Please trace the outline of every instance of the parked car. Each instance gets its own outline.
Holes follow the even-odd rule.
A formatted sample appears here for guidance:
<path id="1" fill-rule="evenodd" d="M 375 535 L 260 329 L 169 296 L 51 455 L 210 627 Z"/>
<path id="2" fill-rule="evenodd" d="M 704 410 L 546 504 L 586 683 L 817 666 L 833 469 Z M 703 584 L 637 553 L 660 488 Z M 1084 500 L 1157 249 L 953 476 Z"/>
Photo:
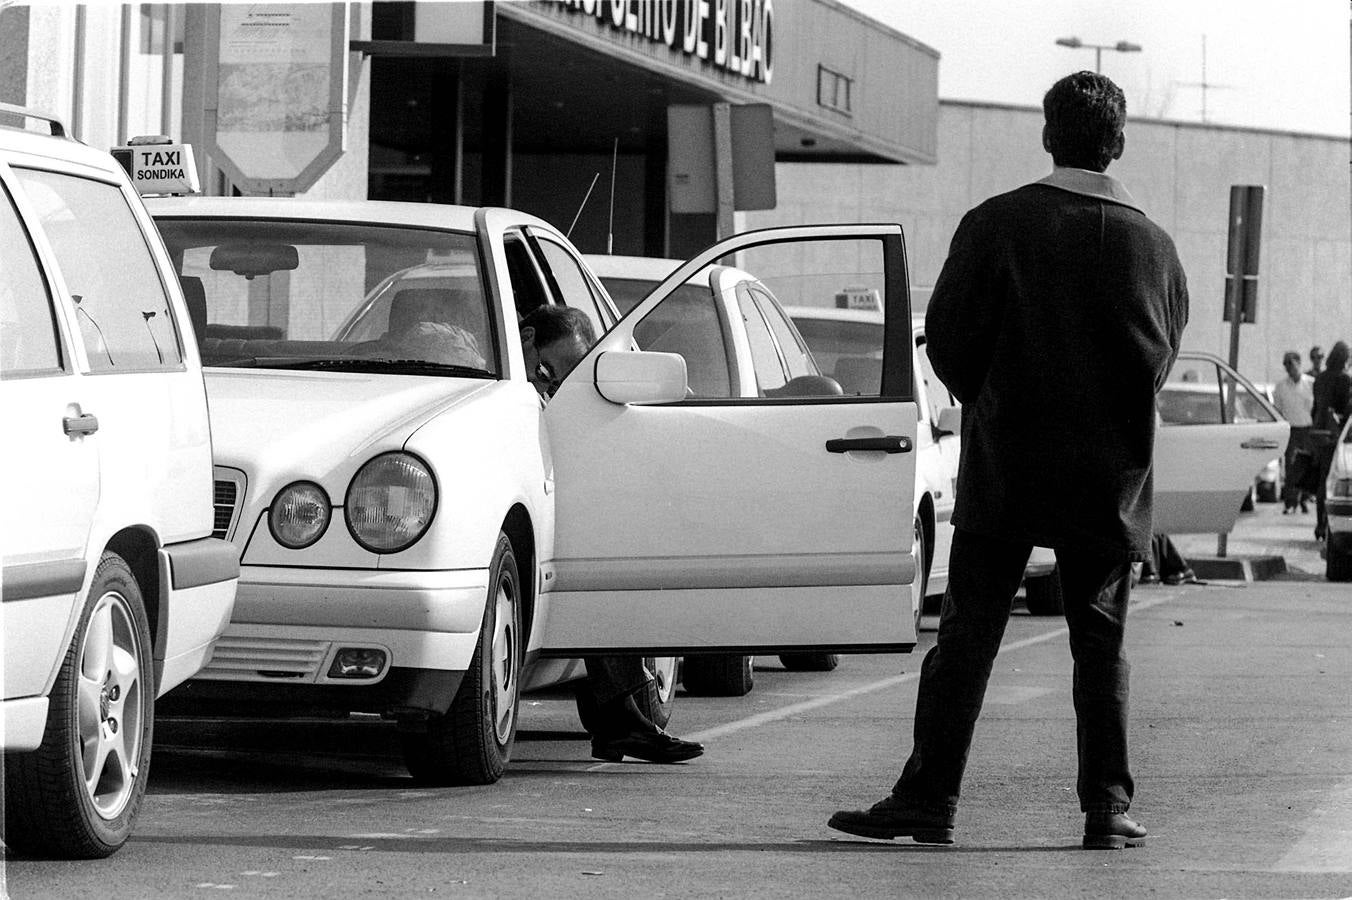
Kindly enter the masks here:
<path id="1" fill-rule="evenodd" d="M 184 711 L 378 713 L 397 722 L 408 769 L 422 781 L 484 784 L 500 778 L 511 754 L 520 690 L 539 660 L 611 653 L 693 656 L 718 652 L 908 651 L 916 641 L 906 593 L 916 574 L 908 529 L 895 527 L 895 511 L 908 505 L 916 404 L 898 385 L 870 403 L 782 390 L 772 399 L 720 395 L 699 382 L 706 357 L 725 351 L 709 305 L 690 305 L 669 290 L 731 254 L 780 262 L 848 254 L 877 264 L 894 315 L 908 315 L 899 226 L 824 226 L 742 234 L 700 254 L 618 323 L 606 292 L 564 236 L 540 219 L 509 210 L 375 202 L 333 203 L 257 198 L 182 198 L 151 203 L 178 273 L 201 306 L 223 531 L 242 551 L 237 612 L 210 667 L 175 692 Z M 522 314 L 545 303 L 578 307 L 603 335 L 546 406 L 527 378 L 517 324 Z M 391 325 L 420 318 L 414 342 L 392 341 Z M 848 511 L 819 512 L 828 496 L 849 502 Z"/>
<path id="2" fill-rule="evenodd" d="M 1164 533 L 1228 533 L 1233 527 L 1253 479 L 1254 464 L 1282 448 L 1290 430 L 1267 398 L 1219 358 L 1204 352 L 1183 351 L 1157 399 L 1160 418 L 1156 441 L 1155 528 Z M 958 403 L 932 373 L 924 352 L 923 321 L 916 319 L 917 371 L 926 375 L 918 389 L 929 405 L 939 450 L 937 463 L 926 464 L 922 420 L 920 452 L 917 463 L 917 515 L 942 508 L 937 500 L 926 506 L 923 499 L 927 492 L 947 490 L 946 510 L 949 515 L 954 501 L 959 440 L 955 414 Z M 791 309 L 795 322 L 824 369 L 846 384 L 849 376 L 839 373 L 837 360 L 848 360 L 881 342 L 881 324 L 866 312 L 825 307 Z M 1026 569 L 1023 587 L 1027 609 L 1034 615 L 1057 614 L 1063 609 L 1053 550 L 1035 547 Z M 933 526 L 923 517 L 924 530 L 934 529 L 936 551 L 929 591 L 941 593 L 947 579 L 947 548 L 951 539 L 951 526 L 936 513 Z M 949 416 L 949 429 L 939 424 L 945 415 Z M 859 335 L 848 343 L 851 332 Z"/>
<path id="3" fill-rule="evenodd" d="M 239 557 L 230 544 L 212 537 L 211 435 L 201 368 L 187 310 L 161 241 L 122 169 L 107 155 L 68 138 L 60 121 L 0 105 L 0 118 L 41 124 L 46 135 L 0 125 L 0 407 L 4 409 L 6 460 L 0 488 L 3 601 L 0 610 L 3 669 L 0 735 L 4 758 L 4 843 L 20 853 L 76 858 L 106 857 L 123 845 L 135 826 L 149 775 L 157 697 L 202 668 L 231 616 Z"/>
<path id="4" fill-rule="evenodd" d="M 1352 581 L 1352 419 L 1344 426 L 1335 443 L 1333 459 L 1326 485 L 1327 528 L 1323 548 L 1326 564 L 1326 578 L 1331 581 Z"/>
<path id="5" fill-rule="evenodd" d="M 793 384 L 793 390 L 860 396 L 878 394 L 883 352 L 880 326 L 877 331 L 878 342 L 855 360 L 863 364 L 843 375 L 846 365 L 826 377 L 796 324 L 766 284 L 741 268 L 712 267 L 693 274 L 671 292 L 686 306 L 712 308 L 707 327 L 721 335 L 721 350 L 694 363 L 689 375 L 694 396 L 769 397 Z M 632 308 L 678 267 L 680 261 L 658 258 L 590 254 L 586 258 L 622 311 Z M 754 656 L 731 654 L 698 656 L 684 661 L 681 682 L 689 694 L 714 696 L 742 696 L 754 686 Z M 932 502 L 930 494 L 916 495 L 917 510 L 912 531 L 914 556 L 924 564 L 919 578 L 912 583 L 911 612 L 918 629 L 935 538 L 931 515 L 918 507 Z M 926 478 L 941 477 L 935 469 L 939 455 L 937 440 L 931 437 L 925 392 L 917 385 L 912 386 L 919 408 L 917 470 L 926 470 Z M 787 669 L 801 671 L 831 671 L 838 664 L 838 654 L 819 652 L 780 653 L 780 661 Z M 655 349 L 681 349 L 674 346 L 675 337 L 664 337 L 654 344 Z M 884 315 L 879 308 L 867 321 L 881 323 Z M 940 572 L 940 591 L 946 575 Z"/>

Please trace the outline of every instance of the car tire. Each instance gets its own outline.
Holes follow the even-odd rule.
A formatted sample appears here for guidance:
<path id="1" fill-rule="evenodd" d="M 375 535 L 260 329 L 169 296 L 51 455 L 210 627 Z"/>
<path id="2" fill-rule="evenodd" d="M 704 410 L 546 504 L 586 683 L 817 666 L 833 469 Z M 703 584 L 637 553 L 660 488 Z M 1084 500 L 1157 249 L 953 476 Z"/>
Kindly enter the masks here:
<path id="1" fill-rule="evenodd" d="M 779 658 L 784 667 L 790 671 L 815 672 L 828 672 L 837 668 L 839 661 L 839 655 L 832 653 L 802 652 L 779 653 Z"/>
<path id="2" fill-rule="evenodd" d="M 141 590 L 124 558 L 106 551 L 98 563 L 84 607 L 49 697 L 49 710 L 43 741 L 36 751 L 11 755 L 5 760 L 4 842 L 20 854 L 79 859 L 105 858 L 120 848 L 131 833 L 143 799 L 149 772 L 154 721 L 155 685 L 152 642 Z"/>
<path id="3" fill-rule="evenodd" d="M 506 535 L 500 532 L 489 569 L 489 592 L 478 642 L 473 658 L 448 712 L 400 732 L 405 764 L 416 780 L 439 785 L 484 785 L 499 781 L 509 761 L 517 727 L 523 648 L 523 613 L 518 570 L 512 546 Z"/>
<path id="4" fill-rule="evenodd" d="M 660 728 L 665 728 L 670 721 L 674 705 L 677 674 L 677 657 L 644 657 L 644 664 L 654 678 L 634 697 L 638 708 L 646 717 Z M 596 704 L 587 682 L 584 678 L 576 684 L 575 697 L 579 718 L 584 729 L 590 734 L 597 734 L 602 726 Z"/>
<path id="5" fill-rule="evenodd" d="M 1064 608 L 1058 569 L 1053 568 L 1050 574 L 1025 579 L 1024 583 L 1026 607 L 1030 615 L 1040 616 L 1062 615 Z"/>
<path id="6" fill-rule="evenodd" d="M 750 692 L 754 683 L 754 657 L 728 654 L 711 654 L 684 657 L 682 672 L 682 683 L 687 693 L 697 696 L 742 696 Z"/>
<path id="7" fill-rule="evenodd" d="M 1328 536 L 1325 550 L 1326 556 L 1326 577 L 1328 581 L 1339 582 L 1352 581 L 1352 534 L 1332 534 Z"/>
<path id="8" fill-rule="evenodd" d="M 927 548 L 924 529 L 920 518 L 916 517 L 913 523 L 913 542 L 912 553 L 917 565 L 917 571 L 911 587 L 911 594 L 915 631 L 918 638 L 928 585 L 929 565 L 927 558 Z"/>

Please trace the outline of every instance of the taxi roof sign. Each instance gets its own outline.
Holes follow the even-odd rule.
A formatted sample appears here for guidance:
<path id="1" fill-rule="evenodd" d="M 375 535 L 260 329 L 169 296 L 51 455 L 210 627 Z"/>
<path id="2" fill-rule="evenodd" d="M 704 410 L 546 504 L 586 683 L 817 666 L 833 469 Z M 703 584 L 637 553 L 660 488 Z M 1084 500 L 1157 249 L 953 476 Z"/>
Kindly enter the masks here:
<path id="1" fill-rule="evenodd" d="M 847 286 L 835 294 L 835 305 L 838 309 L 861 310 L 881 312 L 883 308 L 880 292 L 876 289 L 865 286 Z"/>
<path id="2" fill-rule="evenodd" d="M 143 195 L 166 194 L 193 194 L 201 192 L 193 150 L 191 144 L 171 143 L 166 136 L 132 138 L 126 146 L 112 148 L 112 154 L 124 168 L 137 192 Z"/>

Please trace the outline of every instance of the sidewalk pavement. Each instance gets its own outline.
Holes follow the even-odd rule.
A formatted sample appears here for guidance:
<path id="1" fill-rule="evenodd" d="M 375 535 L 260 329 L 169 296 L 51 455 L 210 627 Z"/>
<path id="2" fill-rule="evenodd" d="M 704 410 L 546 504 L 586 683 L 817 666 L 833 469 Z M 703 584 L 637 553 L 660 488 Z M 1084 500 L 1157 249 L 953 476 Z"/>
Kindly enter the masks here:
<path id="1" fill-rule="evenodd" d="M 1218 557 L 1217 535 L 1212 534 L 1170 535 L 1175 544 L 1201 578 L 1260 580 L 1284 573 L 1295 575 L 1325 577 L 1325 564 L 1320 555 L 1320 543 L 1314 539 L 1315 516 L 1312 502 L 1308 513 L 1283 515 L 1281 503 L 1256 503 L 1252 512 L 1241 513 L 1234 529 L 1228 536 L 1225 557 Z"/>

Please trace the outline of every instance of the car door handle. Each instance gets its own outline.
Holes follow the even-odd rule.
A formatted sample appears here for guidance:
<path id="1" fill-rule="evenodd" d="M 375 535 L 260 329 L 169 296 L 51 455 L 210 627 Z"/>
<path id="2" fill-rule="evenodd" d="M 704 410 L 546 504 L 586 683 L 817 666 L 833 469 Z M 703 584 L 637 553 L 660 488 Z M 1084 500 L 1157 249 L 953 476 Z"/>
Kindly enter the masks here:
<path id="1" fill-rule="evenodd" d="M 1280 445 L 1278 441 L 1264 438 L 1252 438 L 1241 443 L 1241 448 L 1248 450 L 1268 450 L 1279 449 Z"/>
<path id="2" fill-rule="evenodd" d="M 912 441 L 907 436 L 889 435 L 889 436 L 858 438 L 843 438 L 831 439 L 826 442 L 826 451 L 833 453 L 842 453 L 858 451 L 879 451 L 891 454 L 909 452 L 912 448 Z"/>
<path id="3" fill-rule="evenodd" d="M 63 418 L 63 429 L 65 434 L 69 436 L 87 434 L 91 434 L 97 431 L 99 427 L 98 419 L 93 414 L 84 414 L 79 416 Z"/>

